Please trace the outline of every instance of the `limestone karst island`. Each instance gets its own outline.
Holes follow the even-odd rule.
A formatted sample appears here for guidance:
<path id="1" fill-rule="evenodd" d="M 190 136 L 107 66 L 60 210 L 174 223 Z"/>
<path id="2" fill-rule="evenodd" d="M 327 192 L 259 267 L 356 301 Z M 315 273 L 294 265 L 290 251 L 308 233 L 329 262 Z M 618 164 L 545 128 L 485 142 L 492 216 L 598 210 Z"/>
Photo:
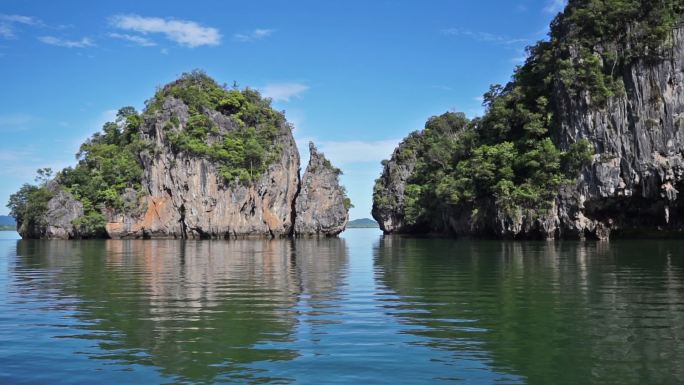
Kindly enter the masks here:
<path id="1" fill-rule="evenodd" d="M 0 309 L 0 384 L 479 384 L 684 385 L 684 0 L 287 1 L 269 0 L 222 2 L 5 0 L 0 8 L 0 164 Z"/>
<path id="2" fill-rule="evenodd" d="M 419 233 L 434 232 L 461 235 L 484 235 L 509 238 L 583 238 L 608 239 L 611 233 L 638 236 L 671 233 L 675 236 L 684 236 L 684 202 L 679 192 L 684 188 L 684 27 L 681 16 L 684 4 L 677 1 L 575 1 L 551 23 L 549 38 L 527 48 L 529 56 L 515 71 L 511 81 L 504 86 L 494 85 L 484 95 L 485 114 L 470 120 L 462 113 L 449 112 L 428 119 L 424 130 L 412 133 L 401 142 L 388 161 L 383 161 L 383 173 L 374 185 L 373 215 L 384 231 L 391 233 Z"/>

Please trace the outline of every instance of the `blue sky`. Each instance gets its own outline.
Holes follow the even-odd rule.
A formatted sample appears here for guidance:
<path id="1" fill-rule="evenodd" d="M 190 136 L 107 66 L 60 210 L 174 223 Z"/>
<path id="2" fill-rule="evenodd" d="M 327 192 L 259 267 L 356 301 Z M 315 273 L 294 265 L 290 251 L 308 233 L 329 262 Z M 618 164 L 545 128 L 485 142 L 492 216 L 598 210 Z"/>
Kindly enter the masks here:
<path id="1" fill-rule="evenodd" d="M 422 128 L 426 118 L 451 110 L 463 111 L 470 117 L 482 114 L 481 96 L 492 83 L 505 83 L 524 58 L 524 47 L 546 37 L 550 20 L 563 7 L 563 0 L 399 1 L 172 1 L 51 1 L 3 0 L 0 10 L 0 215 L 9 212 L 4 206 L 10 194 L 26 182 L 32 182 L 37 167 L 59 169 L 75 163 L 74 156 L 80 143 L 112 118 L 118 108 L 129 105 L 141 109 L 157 87 L 192 69 L 202 69 L 219 82 L 256 88 L 273 98 L 274 104 L 295 126 L 294 134 L 301 152 L 307 152 L 306 142 L 312 140 L 344 172 L 343 181 L 355 206 L 350 213 L 352 218 L 370 217 L 372 186 L 381 171 L 380 160 L 388 158 L 396 144 L 411 131 Z"/>

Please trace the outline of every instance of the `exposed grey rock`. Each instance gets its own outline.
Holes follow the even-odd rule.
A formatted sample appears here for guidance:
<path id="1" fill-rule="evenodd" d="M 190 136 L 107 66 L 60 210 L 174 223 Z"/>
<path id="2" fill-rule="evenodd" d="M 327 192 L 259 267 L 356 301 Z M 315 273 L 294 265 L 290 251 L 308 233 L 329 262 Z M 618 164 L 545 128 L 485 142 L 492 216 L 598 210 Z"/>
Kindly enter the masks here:
<path id="1" fill-rule="evenodd" d="M 78 201 L 68 192 L 60 189 L 56 183 L 52 182 L 47 187 L 53 192 L 54 196 L 48 201 L 47 210 L 42 220 L 38 223 L 32 226 L 24 222 L 17 230 L 23 238 L 62 239 L 68 239 L 79 238 L 78 229 L 73 225 L 73 221 L 83 216 L 84 212 L 82 203 Z"/>
<path id="2" fill-rule="evenodd" d="M 300 192 L 295 204 L 295 235 L 300 236 L 335 236 L 344 230 L 348 221 L 348 210 L 345 204 L 346 197 L 344 189 L 339 182 L 340 170 L 332 166 L 322 153 L 319 153 L 313 143 L 309 143 L 310 160 L 302 179 Z"/>
<path id="3" fill-rule="evenodd" d="M 372 216 L 379 224 L 382 230 L 389 233 L 410 230 L 404 221 L 404 197 L 406 185 L 416 165 L 417 160 L 415 153 L 411 152 L 406 156 L 401 156 L 402 147 L 414 138 L 410 137 L 401 142 L 395 150 L 391 158 L 384 165 L 383 171 L 379 179 L 380 184 L 382 187 L 374 192 L 374 197 L 372 211 Z"/>
<path id="4" fill-rule="evenodd" d="M 252 236 L 281 237 L 290 235 L 293 221 L 292 210 L 299 183 L 299 156 L 289 125 L 283 124 L 276 144 L 281 148 L 279 157 L 258 180 L 250 184 L 226 184 L 218 172 L 216 165 L 208 159 L 181 152 L 175 153 L 167 141 L 167 135 L 175 130 L 183 130 L 189 117 L 188 108 L 182 101 L 167 97 L 161 111 L 146 120 L 142 128 L 143 137 L 154 144 L 155 152 L 141 154 L 144 170 L 143 185 L 148 194 L 140 199 L 140 204 L 146 205 L 146 210 L 140 213 L 124 213 L 112 216 L 107 226 L 108 235 L 113 238 L 232 238 Z M 209 141 L 220 140 L 222 135 L 238 127 L 231 119 L 215 111 L 205 111 L 219 131 Z M 181 123 L 175 127 L 168 126 L 173 116 Z"/>
<path id="5" fill-rule="evenodd" d="M 559 83 L 554 96 L 558 106 L 561 128 L 557 141 L 562 149 L 585 137 L 593 144 L 596 155 L 592 165 L 583 172 L 576 186 L 559 196 L 560 232 L 581 233 L 604 239 L 613 231 L 648 230 L 684 230 L 684 215 L 680 193 L 684 185 L 684 26 L 673 30 L 673 46 L 669 57 L 659 60 L 639 61 L 626 68 L 622 74 L 626 92 L 625 96 L 612 98 L 603 110 L 591 106 L 591 94 L 587 92 L 573 98 Z"/>
<path id="6" fill-rule="evenodd" d="M 65 239 L 78 238 L 79 234 L 72 222 L 77 219 L 83 216 L 84 212 L 82 203 L 78 201 L 69 193 L 61 189 L 48 203 L 48 209 L 46 215 L 46 221 L 47 225 L 44 237 L 50 239 Z"/>

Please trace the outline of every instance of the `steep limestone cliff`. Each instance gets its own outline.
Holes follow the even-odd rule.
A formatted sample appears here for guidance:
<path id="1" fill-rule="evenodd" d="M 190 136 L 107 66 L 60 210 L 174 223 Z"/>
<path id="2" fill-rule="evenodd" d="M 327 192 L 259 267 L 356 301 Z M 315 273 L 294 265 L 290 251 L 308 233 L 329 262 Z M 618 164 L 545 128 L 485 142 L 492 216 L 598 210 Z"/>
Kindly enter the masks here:
<path id="1" fill-rule="evenodd" d="M 596 154 L 591 166 L 584 170 L 576 189 L 564 191 L 559 200 L 559 218 L 562 228 L 572 233 L 590 232 L 597 228 L 603 232 L 596 237 L 606 238 L 609 230 L 625 231 L 642 229 L 657 230 L 684 230 L 684 207 L 680 193 L 684 187 L 684 27 L 679 26 L 672 32 L 672 47 L 665 58 L 657 60 L 641 60 L 625 68 L 621 76 L 625 85 L 625 96 L 611 98 L 604 109 L 593 108 L 587 94 L 572 97 L 565 87 L 557 86 L 555 97 L 558 102 L 561 127 L 558 137 L 559 147 L 566 148 L 579 139 L 588 139 L 594 147 Z"/>
<path id="2" fill-rule="evenodd" d="M 571 1 L 567 9 L 552 23 L 552 41 L 540 43 L 530 50 L 531 56 L 506 87 L 491 89 L 485 96 L 487 111 L 483 118 L 471 121 L 461 130 L 465 140 L 452 140 L 447 135 L 435 136 L 428 127 L 405 140 L 386 163 L 374 191 L 373 215 L 386 233 L 437 233 L 518 238 L 584 238 L 607 239 L 612 235 L 664 236 L 684 233 L 684 204 L 681 192 L 684 186 L 684 26 L 680 23 L 664 32 L 661 40 L 653 39 L 653 31 L 662 31 L 667 23 L 660 19 L 665 12 L 681 20 L 682 5 L 675 2 L 649 15 L 647 21 L 630 16 L 620 26 L 609 23 L 616 32 L 608 37 L 584 36 L 586 26 L 600 26 L 602 14 L 589 17 L 594 2 Z M 588 145 L 591 155 L 588 162 L 578 162 L 581 145 Z M 654 9 L 645 0 L 640 5 L 645 13 Z M 568 171 L 573 163 L 579 167 L 575 175 Z M 542 190 L 546 179 L 548 196 Z"/>
<path id="3" fill-rule="evenodd" d="M 309 143 L 310 160 L 302 179 L 300 193 L 295 206 L 295 236 L 329 236 L 338 234 L 344 230 L 348 221 L 348 201 L 343 188 L 339 182 L 339 175 L 341 171 L 332 166 L 322 153 L 319 153 L 313 143 Z"/>

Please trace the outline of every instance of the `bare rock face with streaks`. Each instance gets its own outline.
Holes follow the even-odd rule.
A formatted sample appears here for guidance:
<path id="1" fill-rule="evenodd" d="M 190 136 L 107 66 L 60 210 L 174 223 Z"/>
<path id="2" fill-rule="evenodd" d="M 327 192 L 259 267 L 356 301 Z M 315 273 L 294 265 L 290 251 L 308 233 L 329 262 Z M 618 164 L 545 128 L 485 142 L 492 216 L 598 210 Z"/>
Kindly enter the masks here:
<path id="1" fill-rule="evenodd" d="M 340 170 L 331 165 L 322 153 L 318 152 L 314 144 L 310 142 L 309 146 L 310 158 L 309 163 L 302 178 L 301 189 L 295 207 L 295 236 L 335 236 L 344 230 L 348 221 L 348 202 L 344 190 L 339 182 Z"/>
<path id="2" fill-rule="evenodd" d="M 48 203 L 45 218 L 45 226 L 39 228 L 38 233 L 34 233 L 33 237 L 37 238 L 52 239 L 69 239 L 78 238 L 79 234 L 77 226 L 72 222 L 83 215 L 83 205 L 78 201 L 69 193 L 60 189 Z"/>
<path id="3" fill-rule="evenodd" d="M 625 69 L 622 75 L 626 90 L 625 96 L 610 99 L 605 109 L 592 108 L 589 99 L 584 95 L 573 97 L 562 87 L 557 87 L 555 97 L 559 107 L 561 126 L 558 143 L 562 149 L 581 139 L 588 139 L 595 149 L 595 155 L 591 166 L 583 171 L 576 188 L 561 191 L 557 214 L 558 227 L 570 236 L 588 233 L 599 239 L 607 239 L 612 231 L 635 232 L 641 230 L 658 231 L 667 230 L 680 231 L 684 229 L 684 202 L 680 193 L 684 186 L 684 27 L 679 26 L 672 31 L 672 47 L 668 58 L 660 60 L 640 60 Z"/>
<path id="4" fill-rule="evenodd" d="M 137 215 L 120 214 L 111 216 L 106 230 L 111 238 L 186 238 L 191 239 L 214 238 L 230 238 L 254 236 L 267 237 L 283 237 L 290 234 L 293 220 L 292 209 L 299 183 L 299 155 L 289 127 L 283 123 L 276 142 L 281 149 L 278 159 L 271 164 L 263 175 L 253 183 L 228 185 L 224 182 L 218 172 L 216 164 L 207 159 L 182 152 L 176 152 L 166 143 L 171 132 L 185 129 L 189 116 L 187 106 L 180 100 L 170 98 L 165 101 L 161 113 L 144 124 L 142 134 L 154 143 L 159 152 L 142 154 L 144 173 L 143 179 L 148 195 L 140 198 L 141 202 L 148 209 Z M 217 136 L 235 129 L 234 123 L 219 112 L 212 111 L 207 114 L 218 131 Z M 170 131 L 167 124 L 174 117 L 179 120 L 179 125 Z"/>

